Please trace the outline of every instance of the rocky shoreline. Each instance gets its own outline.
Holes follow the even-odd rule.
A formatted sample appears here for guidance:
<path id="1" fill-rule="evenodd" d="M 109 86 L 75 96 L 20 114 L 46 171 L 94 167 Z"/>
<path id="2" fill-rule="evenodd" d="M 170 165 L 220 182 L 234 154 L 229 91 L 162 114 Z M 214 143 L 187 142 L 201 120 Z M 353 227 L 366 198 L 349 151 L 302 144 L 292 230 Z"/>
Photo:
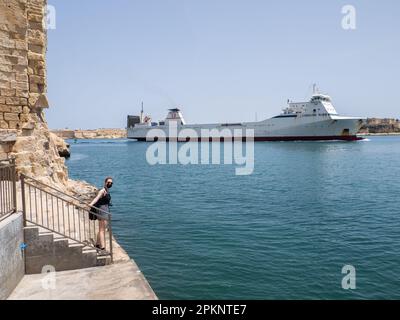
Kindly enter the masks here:
<path id="1" fill-rule="evenodd" d="M 51 130 L 51 132 L 60 138 L 65 139 L 122 139 L 127 137 L 126 129 L 112 128 L 110 129 L 91 129 L 85 130 L 81 129 L 75 130 L 70 129 L 58 130 Z"/>
<path id="2" fill-rule="evenodd" d="M 366 124 L 360 129 L 360 133 L 370 135 L 391 135 L 400 134 L 400 121 L 399 119 L 387 118 L 379 119 L 381 118 L 368 118 Z"/>

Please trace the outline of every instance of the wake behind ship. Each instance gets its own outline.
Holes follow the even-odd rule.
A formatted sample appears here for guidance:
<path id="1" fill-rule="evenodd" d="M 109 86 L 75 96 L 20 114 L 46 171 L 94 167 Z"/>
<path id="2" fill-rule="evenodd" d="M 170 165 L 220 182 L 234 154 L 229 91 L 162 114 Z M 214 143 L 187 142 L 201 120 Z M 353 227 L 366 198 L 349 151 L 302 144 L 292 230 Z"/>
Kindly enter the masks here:
<path id="1" fill-rule="evenodd" d="M 342 116 L 338 114 L 332 103 L 331 99 L 328 95 L 320 94 L 314 88 L 314 93 L 309 102 L 288 102 L 287 108 L 283 109 L 282 113 L 272 118 L 256 122 L 230 123 L 202 124 L 186 124 L 180 109 L 169 109 L 169 113 L 164 121 L 156 122 L 152 122 L 149 116 L 144 117 L 143 110 L 143 105 L 140 116 L 128 116 L 127 135 L 128 139 L 135 139 L 139 141 L 149 141 L 176 138 L 176 136 L 170 136 L 171 131 L 170 129 L 171 125 L 175 126 L 178 133 L 185 129 L 184 140 L 189 141 L 208 139 L 211 140 L 225 138 L 224 132 L 229 128 L 232 132 L 240 130 L 245 133 L 246 129 L 250 129 L 254 130 L 254 141 L 301 141 L 338 140 L 353 141 L 363 139 L 356 135 L 364 122 L 365 118 Z M 213 132 L 212 137 L 203 135 L 205 131 Z M 147 139 L 149 133 L 151 133 L 153 139 Z M 149 131 L 153 129 L 160 129 L 156 131 Z M 241 138 L 246 139 L 245 134 Z"/>

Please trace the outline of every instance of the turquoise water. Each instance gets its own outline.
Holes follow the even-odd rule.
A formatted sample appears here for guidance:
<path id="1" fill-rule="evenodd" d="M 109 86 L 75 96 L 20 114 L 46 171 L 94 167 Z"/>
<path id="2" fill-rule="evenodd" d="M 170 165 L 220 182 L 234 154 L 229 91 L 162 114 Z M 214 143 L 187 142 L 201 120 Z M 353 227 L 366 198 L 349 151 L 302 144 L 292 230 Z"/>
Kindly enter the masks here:
<path id="1" fill-rule="evenodd" d="M 105 176 L 112 175 L 116 181 L 112 190 L 113 204 L 114 232 L 119 242 L 136 261 L 158 296 L 164 299 L 400 299 L 400 137 L 372 137 L 367 142 L 289 142 L 255 143 L 255 172 L 249 176 L 236 176 L 232 165 L 148 165 L 145 156 L 146 149 L 151 144 L 124 140 L 79 140 L 76 144 L 71 140 L 72 157 L 67 162 L 71 177 L 85 180 L 100 187 Z M 342 290 L 342 267 L 349 264 L 356 268 L 356 290 Z"/>

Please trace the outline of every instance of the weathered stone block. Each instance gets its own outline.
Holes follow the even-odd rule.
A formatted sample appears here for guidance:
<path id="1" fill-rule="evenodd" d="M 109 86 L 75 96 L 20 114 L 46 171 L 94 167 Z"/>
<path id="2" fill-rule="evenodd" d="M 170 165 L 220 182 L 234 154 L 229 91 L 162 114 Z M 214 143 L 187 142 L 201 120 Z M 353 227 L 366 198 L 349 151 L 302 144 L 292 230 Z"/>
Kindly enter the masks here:
<path id="1" fill-rule="evenodd" d="M 0 80 L 9 81 L 11 81 L 15 80 L 15 73 L 11 72 L 0 71 Z"/>
<path id="2" fill-rule="evenodd" d="M 35 53 L 44 54 L 45 51 L 44 46 L 32 44 L 29 44 L 28 47 L 30 51 Z"/>
<path id="3" fill-rule="evenodd" d="M 14 89 L 0 89 L 0 92 L 1 96 L 6 97 L 7 100 L 7 97 L 15 97 L 16 95 L 16 90 Z"/>
<path id="4" fill-rule="evenodd" d="M 26 131 L 29 131 L 34 129 L 35 127 L 35 123 L 29 119 L 28 122 L 24 122 L 21 128 L 22 129 Z"/>
<path id="5" fill-rule="evenodd" d="M 23 40 L 19 40 L 15 42 L 16 49 L 19 50 L 23 50 L 27 51 L 28 48 L 27 43 L 27 42 Z"/>
<path id="6" fill-rule="evenodd" d="M 9 62 L 6 58 L 1 52 L 1 47 L 0 49 L 0 65 L 3 65 L 10 64 Z"/>
<path id="7" fill-rule="evenodd" d="M 29 66 L 33 68 L 34 69 L 41 68 L 45 68 L 45 64 L 44 61 L 36 60 L 30 60 L 29 62 Z"/>
<path id="8" fill-rule="evenodd" d="M 33 75 L 29 76 L 30 85 L 31 84 L 43 84 L 44 86 L 45 82 L 45 78 L 40 76 L 34 75 Z"/>
<path id="9" fill-rule="evenodd" d="M 19 73 L 17 74 L 16 74 L 15 78 L 17 82 L 28 82 L 28 75 L 23 73 Z"/>
<path id="10" fill-rule="evenodd" d="M 45 89 L 45 86 L 42 84 L 31 83 L 30 86 L 30 92 L 33 93 L 40 94 L 44 93 Z M 31 105 L 33 105 L 32 103 Z"/>
<path id="11" fill-rule="evenodd" d="M 28 58 L 29 60 L 33 60 L 44 61 L 44 55 L 32 52 L 28 52 Z"/>
<path id="12" fill-rule="evenodd" d="M 3 80 L 0 80 L 0 89 L 11 89 L 11 82 Z"/>
<path id="13" fill-rule="evenodd" d="M 27 82 L 19 82 L 17 81 L 15 85 L 15 88 L 16 90 L 29 91 L 29 83 Z"/>
<path id="14" fill-rule="evenodd" d="M 18 113 L 16 114 L 22 113 L 22 106 L 13 106 L 10 108 L 10 112 L 13 113 Z"/>
<path id="15" fill-rule="evenodd" d="M 0 129 L 8 129 L 8 123 L 6 121 L 2 120 L 0 120 Z"/>
<path id="16" fill-rule="evenodd" d="M 46 70 L 43 68 L 39 68 L 33 73 L 40 76 L 43 76 L 44 77 L 46 73 Z"/>
<path id="17" fill-rule="evenodd" d="M 13 71 L 20 72 L 27 72 L 27 66 L 25 65 L 13 65 Z"/>
<path id="18" fill-rule="evenodd" d="M 6 57 L 5 55 L 6 62 L 7 60 L 9 64 L 14 65 L 18 63 L 18 56 L 7 55 Z"/>
<path id="19" fill-rule="evenodd" d="M 29 28 L 32 30 L 38 30 L 42 31 L 43 29 L 43 24 L 40 20 L 40 22 L 29 21 Z"/>
<path id="20" fill-rule="evenodd" d="M 44 33 L 36 31 L 35 33 L 31 30 L 29 30 L 28 33 L 28 38 L 27 38 L 29 43 L 32 44 L 40 45 L 45 46 L 46 44 L 46 40 Z"/>
<path id="21" fill-rule="evenodd" d="M 28 58 L 24 57 L 18 57 L 18 64 L 21 65 L 27 66 L 28 64 Z"/>
<path id="22" fill-rule="evenodd" d="M 13 71 L 12 66 L 12 65 L 1 64 L 0 62 L 0 71 L 5 72 L 11 72 Z"/>
<path id="23" fill-rule="evenodd" d="M 27 56 L 27 50 L 25 49 L 16 49 L 11 52 L 11 56 L 18 57 L 26 58 Z"/>
<path id="24" fill-rule="evenodd" d="M 9 105 L 0 104 L 0 112 L 10 112 L 11 108 Z"/>
<path id="25" fill-rule="evenodd" d="M 20 121 L 23 122 L 28 122 L 29 120 L 29 114 L 25 114 L 24 113 L 20 114 Z"/>
<path id="26" fill-rule="evenodd" d="M 20 30 L 22 31 L 21 32 L 12 32 L 9 34 L 10 38 L 10 39 L 14 40 L 14 47 L 16 47 L 16 42 L 18 41 L 25 40 L 26 38 L 26 29 L 24 28 Z M 24 33 L 23 31 L 24 29 L 25 31 Z"/>
<path id="27" fill-rule="evenodd" d="M 20 121 L 8 121 L 9 129 L 19 129 L 20 127 Z"/>
<path id="28" fill-rule="evenodd" d="M 7 48 L 15 48 L 15 44 L 14 41 L 8 38 L 0 38 L 0 47 Z"/>
<path id="29" fill-rule="evenodd" d="M 18 105 L 20 101 L 18 97 L 6 97 L 6 104 L 9 105 Z"/>
<path id="30" fill-rule="evenodd" d="M 16 96 L 22 98 L 29 98 L 29 91 L 27 90 L 16 89 Z"/>
<path id="31" fill-rule="evenodd" d="M 4 119 L 7 121 L 19 121 L 20 119 L 19 120 L 19 115 L 16 113 L 4 113 Z"/>
<path id="32" fill-rule="evenodd" d="M 43 20 L 43 15 L 39 14 L 35 14 L 30 11 L 28 14 L 28 20 L 33 22 L 37 22 L 41 23 Z"/>

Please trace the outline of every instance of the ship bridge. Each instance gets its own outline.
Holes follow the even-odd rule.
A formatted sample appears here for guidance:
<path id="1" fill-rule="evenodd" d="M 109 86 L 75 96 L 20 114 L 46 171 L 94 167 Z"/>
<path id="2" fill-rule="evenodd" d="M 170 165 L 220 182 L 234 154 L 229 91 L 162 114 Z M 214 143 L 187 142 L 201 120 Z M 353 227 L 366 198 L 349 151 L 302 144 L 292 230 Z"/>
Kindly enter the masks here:
<path id="1" fill-rule="evenodd" d="M 311 98 L 308 102 L 292 102 L 288 101 L 288 107 L 283 110 L 281 116 L 289 115 L 294 116 L 315 116 L 319 115 L 321 116 L 334 115 L 338 114 L 332 103 L 331 97 L 330 96 L 318 93 L 319 94 L 313 94 Z"/>

